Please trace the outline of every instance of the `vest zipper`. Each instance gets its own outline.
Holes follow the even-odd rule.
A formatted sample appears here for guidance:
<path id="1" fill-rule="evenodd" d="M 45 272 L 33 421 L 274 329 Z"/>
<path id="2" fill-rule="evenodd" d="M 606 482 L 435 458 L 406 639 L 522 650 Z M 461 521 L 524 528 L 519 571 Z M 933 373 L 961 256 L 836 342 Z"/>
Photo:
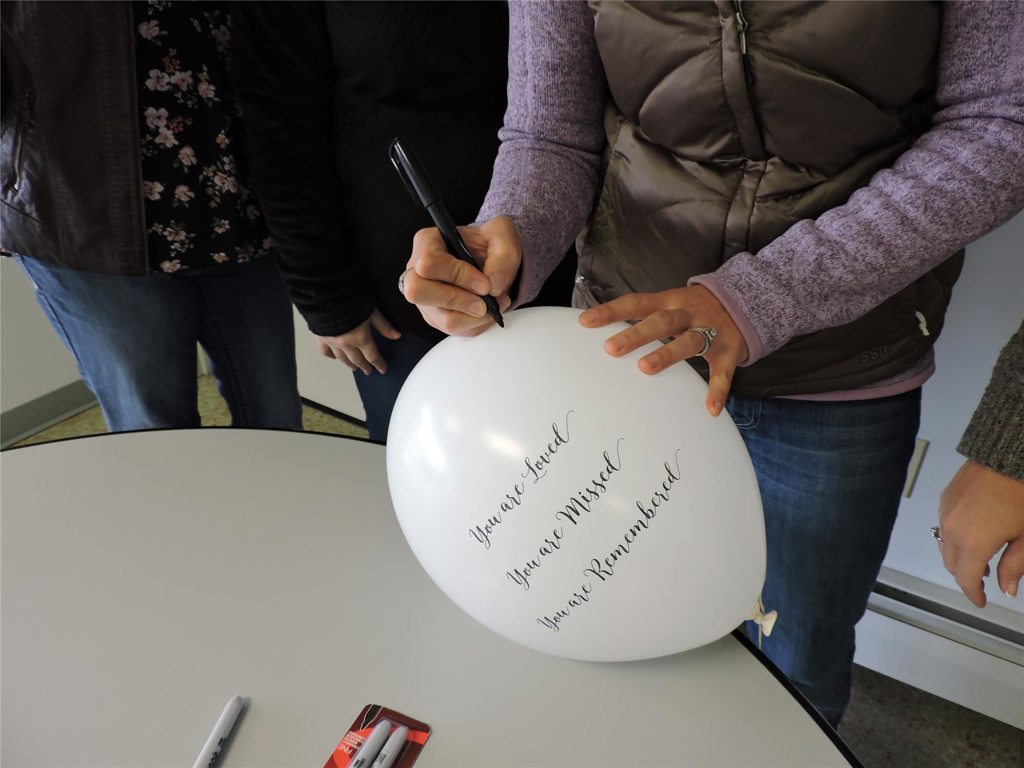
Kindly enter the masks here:
<path id="1" fill-rule="evenodd" d="M 749 47 L 747 38 L 750 28 L 741 0 L 720 0 L 721 16 L 724 36 L 722 42 L 722 73 L 726 101 L 735 121 L 736 135 L 745 157 L 736 167 L 741 171 L 724 223 L 723 253 L 726 257 L 749 249 L 752 212 L 756 204 L 757 191 L 764 176 L 768 158 L 754 101 L 752 84 L 754 79 L 750 65 Z"/>
<path id="2" fill-rule="evenodd" d="M 742 6 L 742 0 L 734 0 L 734 4 L 736 9 L 737 25 L 739 36 L 741 54 L 745 80 L 748 86 L 753 85 L 754 79 L 747 54 L 747 44 L 746 33 L 749 28 L 749 24 L 743 13 Z"/>
<path id="3" fill-rule="evenodd" d="M 18 114 L 13 155 L 12 159 L 14 176 L 13 189 L 19 191 L 22 178 L 22 163 L 24 151 L 24 136 L 30 116 L 31 108 L 31 92 L 27 92 L 24 97 Z"/>

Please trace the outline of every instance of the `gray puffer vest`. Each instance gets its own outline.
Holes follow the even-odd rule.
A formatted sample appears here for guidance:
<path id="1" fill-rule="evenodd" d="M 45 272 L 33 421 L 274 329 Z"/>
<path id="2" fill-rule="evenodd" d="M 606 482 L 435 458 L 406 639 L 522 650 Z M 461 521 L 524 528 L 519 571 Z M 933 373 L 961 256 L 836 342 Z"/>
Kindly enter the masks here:
<path id="1" fill-rule="evenodd" d="M 939 4 L 915 2 L 719 2 L 592 2 L 597 42 L 612 96 L 606 119 L 608 146 L 603 188 L 582 243 L 574 305 L 592 306 L 628 292 L 649 292 L 686 284 L 690 277 L 712 271 L 737 252 L 756 252 L 795 224 L 843 204 L 878 171 L 889 166 L 928 128 L 934 109 L 935 67 L 941 20 Z M 903 372 L 920 360 L 937 338 L 963 256 L 958 254 L 855 322 L 795 338 L 759 362 L 737 371 L 732 391 L 753 396 L 799 395 L 862 387 Z M 924 314 L 931 335 L 923 336 L 917 312 Z"/>

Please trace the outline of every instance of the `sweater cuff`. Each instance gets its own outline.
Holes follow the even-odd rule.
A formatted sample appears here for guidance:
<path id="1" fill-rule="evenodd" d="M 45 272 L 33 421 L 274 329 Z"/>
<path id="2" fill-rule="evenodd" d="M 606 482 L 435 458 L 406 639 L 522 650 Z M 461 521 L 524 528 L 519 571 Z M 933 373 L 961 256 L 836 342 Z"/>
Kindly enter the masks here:
<path id="1" fill-rule="evenodd" d="M 740 331 L 748 350 L 748 357 L 740 363 L 740 367 L 746 367 L 758 361 L 763 355 L 764 346 L 753 325 L 745 313 L 721 283 L 711 274 L 702 274 L 689 279 L 687 286 L 701 285 L 711 292 L 722 305 Z"/>
<path id="2" fill-rule="evenodd" d="M 960 453 L 969 459 L 1001 474 L 1024 481 L 1024 325 L 1002 351 L 984 395 L 975 412 L 957 448 Z"/>
<path id="3" fill-rule="evenodd" d="M 372 314 L 375 307 L 372 301 L 364 297 L 351 299 L 343 304 L 344 312 L 334 312 L 324 311 L 315 305 L 305 307 L 294 301 L 296 307 L 305 320 L 309 331 L 319 337 L 336 337 L 352 331 L 368 320 Z"/>

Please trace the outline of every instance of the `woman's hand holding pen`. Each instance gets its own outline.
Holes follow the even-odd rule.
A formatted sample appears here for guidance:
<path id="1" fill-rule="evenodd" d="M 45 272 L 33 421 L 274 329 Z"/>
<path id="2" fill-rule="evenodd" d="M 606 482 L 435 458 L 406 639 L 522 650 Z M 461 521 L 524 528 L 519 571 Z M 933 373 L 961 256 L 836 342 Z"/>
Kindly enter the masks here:
<path id="1" fill-rule="evenodd" d="M 515 226 L 509 217 L 497 217 L 478 226 L 460 227 L 459 231 L 466 245 L 481 267 L 477 269 L 449 254 L 438 228 L 421 229 L 414 238 L 412 251 L 402 282 L 404 296 L 417 307 L 428 324 L 450 335 L 475 336 L 493 324 L 481 296 L 488 294 L 497 298 L 500 310 L 504 312 L 512 304 L 508 293 L 521 264 L 521 247 Z"/>
<path id="2" fill-rule="evenodd" d="M 701 355 L 707 360 L 711 371 L 705 408 L 714 416 L 718 416 L 724 407 L 735 370 L 748 356 L 748 349 L 741 332 L 729 314 L 715 296 L 702 285 L 670 289 L 661 292 L 627 294 L 582 312 L 579 323 L 589 328 L 602 327 L 613 322 L 635 320 L 639 322 L 605 340 L 605 351 L 614 356 L 621 356 L 654 341 L 668 338 L 673 339 L 641 358 L 637 365 L 643 373 L 655 374 L 684 359 Z M 697 328 L 714 329 L 713 337 L 706 341 Z"/>
<path id="3" fill-rule="evenodd" d="M 618 321 L 637 320 L 635 324 L 611 337 L 605 343 L 606 352 L 619 357 L 656 340 L 672 338 L 670 342 L 642 357 L 638 364 L 643 373 L 655 374 L 682 360 L 699 355 L 706 344 L 700 332 L 686 332 L 699 327 L 714 329 L 714 335 L 703 354 L 711 369 L 706 408 L 715 417 L 723 410 L 736 367 L 748 357 L 746 342 L 732 318 L 715 296 L 702 285 L 671 289 L 655 293 L 627 294 L 581 313 L 580 324 L 593 329 Z M 493 324 L 480 297 L 485 292 L 497 297 L 502 312 L 512 304 L 507 292 L 522 263 L 522 251 L 516 227 L 507 216 L 493 218 L 479 226 L 458 228 L 467 246 L 482 267 L 480 271 L 450 255 L 437 228 L 418 231 L 402 282 L 406 299 L 416 304 L 427 323 L 450 335 L 475 336 Z"/>

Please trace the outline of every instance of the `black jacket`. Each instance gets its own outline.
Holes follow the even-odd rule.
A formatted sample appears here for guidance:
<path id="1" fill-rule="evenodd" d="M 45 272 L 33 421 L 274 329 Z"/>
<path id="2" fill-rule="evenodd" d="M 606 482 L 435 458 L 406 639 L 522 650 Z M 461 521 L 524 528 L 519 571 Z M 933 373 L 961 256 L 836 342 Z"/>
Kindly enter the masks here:
<path id="1" fill-rule="evenodd" d="M 2 182 L 0 224 L 0 248 L 77 269 L 120 275 L 144 275 L 148 270 L 140 158 L 132 15 L 130 3 L 86 2 L 11 2 L 0 4 L 2 39 Z"/>
<path id="2" fill-rule="evenodd" d="M 410 253 L 414 232 L 432 224 L 424 211 L 414 203 L 388 160 L 387 145 L 397 135 L 420 157 L 456 222 L 473 222 L 488 187 L 506 101 L 508 8 L 501 2 L 250 3 L 233 6 L 233 80 L 243 110 L 250 158 L 258 195 L 281 261 L 282 272 L 294 302 L 316 335 L 338 335 L 356 328 L 377 308 L 399 329 L 438 337 L 395 287 Z"/>

